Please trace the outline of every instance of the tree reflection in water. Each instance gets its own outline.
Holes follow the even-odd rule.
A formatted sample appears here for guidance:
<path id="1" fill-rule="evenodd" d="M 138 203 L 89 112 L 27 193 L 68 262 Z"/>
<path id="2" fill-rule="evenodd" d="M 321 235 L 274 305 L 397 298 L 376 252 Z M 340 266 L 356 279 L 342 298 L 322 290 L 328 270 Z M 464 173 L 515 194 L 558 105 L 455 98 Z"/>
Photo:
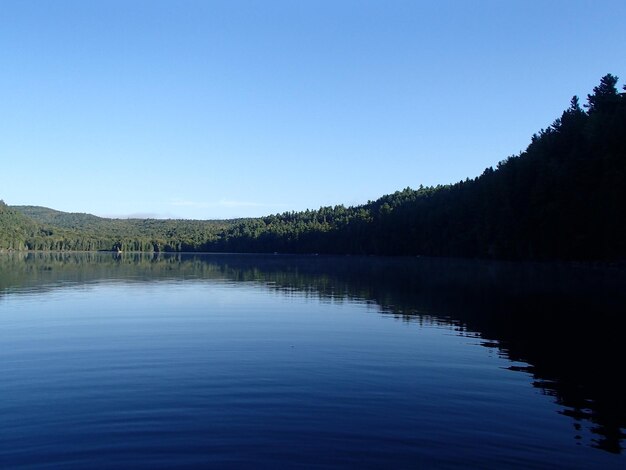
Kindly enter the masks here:
<path id="1" fill-rule="evenodd" d="M 572 420 L 574 440 L 613 453 L 622 453 L 626 424 L 626 388 L 622 382 L 626 296 L 626 269 L 620 266 L 608 267 L 565 264 L 535 264 L 423 258 L 406 258 L 187 254 L 166 255 L 91 253 L 9 253 L 0 256 L 0 303 L 7 292 L 18 294 L 54 289 L 72 283 L 96 283 L 119 279 L 137 283 L 173 279 L 214 279 L 261 284 L 278 291 L 336 301 L 351 299 L 377 304 L 384 315 L 392 315 L 402 320 L 453 325 L 458 334 L 482 337 L 485 347 L 496 348 L 502 356 L 515 363 L 509 369 L 532 375 L 532 384 L 559 404 L 561 414 Z M 589 427 L 593 442 L 583 442 L 582 427 Z"/>

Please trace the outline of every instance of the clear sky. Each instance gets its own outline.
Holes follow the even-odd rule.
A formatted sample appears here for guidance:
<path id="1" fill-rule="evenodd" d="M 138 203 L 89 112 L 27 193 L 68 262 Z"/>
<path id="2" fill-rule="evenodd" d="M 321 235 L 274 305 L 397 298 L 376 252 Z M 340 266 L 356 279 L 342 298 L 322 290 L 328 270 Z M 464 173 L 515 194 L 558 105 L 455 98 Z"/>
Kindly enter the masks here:
<path id="1" fill-rule="evenodd" d="M 131 1 L 0 0 L 0 198 L 11 205 L 28 204 L 107 216 L 218 218 L 253 216 L 338 204 L 355 205 L 408 186 L 445 184 L 481 174 L 484 168 L 525 149 L 533 133 L 550 124 L 568 105 L 572 94 L 584 98 L 607 72 L 626 78 L 626 2 L 565 0 L 431 1 L 298 0 L 282 1 Z"/>

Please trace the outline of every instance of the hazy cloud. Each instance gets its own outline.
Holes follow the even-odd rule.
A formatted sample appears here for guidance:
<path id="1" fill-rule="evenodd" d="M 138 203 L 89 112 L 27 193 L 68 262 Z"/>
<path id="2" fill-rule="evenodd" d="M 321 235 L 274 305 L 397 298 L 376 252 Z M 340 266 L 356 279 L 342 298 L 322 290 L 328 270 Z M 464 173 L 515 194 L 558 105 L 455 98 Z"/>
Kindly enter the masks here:
<path id="1" fill-rule="evenodd" d="M 174 199 L 169 203 L 171 206 L 182 207 L 204 208 L 221 207 L 233 208 L 234 207 L 273 207 L 284 206 L 284 204 L 272 204 L 247 201 L 241 201 L 222 199 L 216 202 L 203 202 L 180 199 Z"/>
<path id="2" fill-rule="evenodd" d="M 99 217 L 117 219 L 160 219 L 175 218 L 175 216 L 171 214 L 167 213 L 143 212 L 136 212 L 138 213 L 122 214 L 101 213 L 93 214 Z"/>

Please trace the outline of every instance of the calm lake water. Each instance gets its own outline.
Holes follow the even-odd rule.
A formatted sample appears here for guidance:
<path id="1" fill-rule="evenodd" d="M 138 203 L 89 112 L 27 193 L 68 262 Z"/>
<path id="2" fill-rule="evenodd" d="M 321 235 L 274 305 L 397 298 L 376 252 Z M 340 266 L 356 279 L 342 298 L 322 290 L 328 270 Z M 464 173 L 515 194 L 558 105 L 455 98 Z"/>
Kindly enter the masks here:
<path id="1" fill-rule="evenodd" d="M 41 468 L 304 467 L 409 468 L 427 467 L 625 468 L 626 390 L 621 380 L 624 374 L 626 279 L 625 269 L 424 259 L 232 255 L 0 254 L 0 468 Z"/>

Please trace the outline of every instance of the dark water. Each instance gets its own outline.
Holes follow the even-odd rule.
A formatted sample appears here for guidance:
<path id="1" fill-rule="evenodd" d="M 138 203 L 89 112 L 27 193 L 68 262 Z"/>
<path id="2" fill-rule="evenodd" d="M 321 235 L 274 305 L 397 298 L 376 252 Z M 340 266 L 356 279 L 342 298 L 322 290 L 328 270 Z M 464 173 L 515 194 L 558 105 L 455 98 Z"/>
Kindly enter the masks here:
<path id="1" fill-rule="evenodd" d="M 61 468 L 300 467 L 409 468 L 424 467 L 625 468 L 626 388 L 621 382 L 624 374 L 626 276 L 624 269 L 420 259 L 349 258 L 229 255 L 149 256 L 125 254 L 44 255 L 0 254 L 0 468 Z"/>

